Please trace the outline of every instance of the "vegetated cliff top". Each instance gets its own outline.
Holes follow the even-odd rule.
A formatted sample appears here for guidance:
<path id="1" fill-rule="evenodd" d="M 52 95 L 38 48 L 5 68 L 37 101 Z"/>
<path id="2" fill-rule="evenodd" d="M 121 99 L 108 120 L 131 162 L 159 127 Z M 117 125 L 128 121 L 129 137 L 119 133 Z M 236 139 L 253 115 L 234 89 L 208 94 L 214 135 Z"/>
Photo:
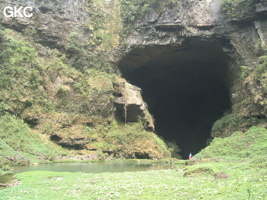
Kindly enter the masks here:
<path id="1" fill-rule="evenodd" d="M 226 14 L 230 21 L 231 20 L 248 20 L 257 16 L 255 15 L 260 15 L 266 13 L 267 9 L 267 1 L 265 0 L 223 0 L 221 1 L 222 7 L 222 9 Z"/>

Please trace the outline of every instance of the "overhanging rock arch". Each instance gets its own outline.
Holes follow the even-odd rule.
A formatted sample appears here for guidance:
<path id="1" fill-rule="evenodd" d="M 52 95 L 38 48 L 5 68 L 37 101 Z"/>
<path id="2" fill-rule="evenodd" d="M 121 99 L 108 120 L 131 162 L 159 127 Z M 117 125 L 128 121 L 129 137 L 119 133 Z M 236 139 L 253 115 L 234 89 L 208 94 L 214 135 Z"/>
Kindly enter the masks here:
<path id="1" fill-rule="evenodd" d="M 229 40 L 222 37 L 187 37 L 180 40 L 176 45 L 170 44 L 138 45 L 132 48 L 119 62 L 118 66 L 121 71 L 123 77 L 132 84 L 137 86 L 142 89 L 142 95 L 144 100 L 148 105 L 149 110 L 155 119 L 155 129 L 157 134 L 170 141 L 175 141 L 182 150 L 181 155 L 185 158 L 189 152 L 196 153 L 207 145 L 207 141 L 210 137 L 210 133 L 212 126 L 227 110 L 231 109 L 230 91 L 231 79 L 230 67 L 232 66 L 232 54 L 234 50 Z"/>

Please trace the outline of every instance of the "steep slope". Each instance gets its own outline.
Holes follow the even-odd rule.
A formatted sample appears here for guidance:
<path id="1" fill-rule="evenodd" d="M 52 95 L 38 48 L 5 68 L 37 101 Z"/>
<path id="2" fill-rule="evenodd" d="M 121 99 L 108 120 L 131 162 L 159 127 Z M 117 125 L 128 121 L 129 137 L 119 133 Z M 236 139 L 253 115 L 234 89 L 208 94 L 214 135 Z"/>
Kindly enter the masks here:
<path id="1" fill-rule="evenodd" d="M 262 125 L 266 123 L 265 102 L 266 95 L 264 90 L 265 84 L 266 62 L 266 40 L 267 36 L 266 5 L 263 1 L 206 1 L 179 1 L 179 3 L 166 3 L 163 10 L 154 4 L 142 17 L 136 20 L 133 30 L 127 38 L 128 45 L 118 63 L 123 76 L 132 83 L 143 89 L 143 96 L 148 105 L 149 110 L 156 120 L 155 129 L 158 134 L 169 140 L 174 140 L 182 150 L 181 154 L 185 159 L 190 152 L 196 153 L 203 148 L 207 146 L 213 137 L 226 137 L 238 130 L 245 131 L 253 125 Z M 242 8 L 242 12 L 238 11 Z"/>
<path id="2" fill-rule="evenodd" d="M 262 1 L 241 1 L 213 0 L 191 1 L 186 0 L 172 1 L 143 0 L 81 1 L 63 0 L 65 1 L 14 1 L 12 6 L 34 6 L 33 18 L 7 18 L 1 15 L 1 47 L 0 108 L 1 118 L 11 114 L 20 118 L 36 133 L 43 134 L 59 146 L 83 155 L 87 158 L 168 158 L 182 150 L 180 154 L 185 159 L 190 152 L 194 154 L 205 148 L 214 137 L 227 137 L 237 130 L 245 131 L 252 125 L 265 126 L 266 120 L 266 43 L 267 38 L 266 3 Z M 238 8 L 243 6 L 245 12 L 235 17 Z M 1 10 L 8 5 L 9 1 L 1 1 L 0 6 Z"/>
<path id="3" fill-rule="evenodd" d="M 28 5 L 36 7 L 33 18 L 6 18 L 1 15 L 1 47 L 0 60 L 1 64 L 0 91 L 0 118 L 4 120 L 9 115 L 16 116 L 23 120 L 25 126 L 31 127 L 21 132 L 14 131 L 12 139 L 17 138 L 14 134 L 21 135 L 26 131 L 30 134 L 39 133 L 41 137 L 39 141 L 42 147 L 42 140 L 49 139 L 59 146 L 71 151 L 64 152 L 63 154 L 81 154 L 84 159 L 103 159 L 108 157 L 127 158 L 162 158 L 171 156 L 165 143 L 153 133 L 145 130 L 149 127 L 153 128 L 153 122 L 144 106 L 140 117 L 135 113 L 135 124 L 125 124 L 116 120 L 117 116 L 115 110 L 114 100 L 124 92 L 123 84 L 124 80 L 120 78 L 112 64 L 111 50 L 117 46 L 118 36 L 116 32 L 120 29 L 119 24 L 114 25 L 115 21 L 119 20 L 118 13 L 111 13 L 106 5 L 97 1 L 87 2 L 76 2 L 71 1 L 57 2 L 37 2 L 33 1 L 23 2 L 17 1 L 14 5 Z M 1 141 L 6 144 L 6 132 L 1 128 Z M 26 153 L 23 148 L 15 149 L 19 155 Z M 6 150 L 1 150 L 1 157 L 9 156 Z M 1 2 L 1 9 L 8 5 L 8 2 Z M 55 147 L 56 153 L 60 156 L 62 152 Z M 144 103 L 140 95 L 138 102 Z M 134 97 L 128 96 L 129 101 Z M 3 165 L 10 161 L 3 161 Z M 3 149 L 8 148 L 5 144 Z M 27 162 L 28 157 L 24 157 Z"/>

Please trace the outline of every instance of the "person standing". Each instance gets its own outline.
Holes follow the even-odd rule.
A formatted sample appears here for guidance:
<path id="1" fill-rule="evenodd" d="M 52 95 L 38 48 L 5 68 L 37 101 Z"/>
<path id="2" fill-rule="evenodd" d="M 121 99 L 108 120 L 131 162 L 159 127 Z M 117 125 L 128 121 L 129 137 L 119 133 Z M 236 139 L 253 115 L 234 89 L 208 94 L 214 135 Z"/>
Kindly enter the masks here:
<path id="1" fill-rule="evenodd" d="M 192 158 L 192 154 L 190 152 L 189 157 L 190 160 Z"/>

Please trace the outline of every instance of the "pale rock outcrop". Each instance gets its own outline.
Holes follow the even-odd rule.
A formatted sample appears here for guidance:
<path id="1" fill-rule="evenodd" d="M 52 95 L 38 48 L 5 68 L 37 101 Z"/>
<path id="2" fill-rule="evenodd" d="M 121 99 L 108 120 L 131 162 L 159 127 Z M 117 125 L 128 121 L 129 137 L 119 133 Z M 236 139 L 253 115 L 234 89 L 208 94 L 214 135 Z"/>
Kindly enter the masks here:
<path id="1" fill-rule="evenodd" d="M 116 98 L 114 102 L 117 110 L 117 115 L 120 116 L 125 123 L 130 122 L 138 122 L 136 121 L 141 120 L 145 123 L 145 127 L 149 130 L 154 130 L 154 125 L 153 120 L 151 116 L 148 111 L 146 103 L 143 100 L 141 93 L 141 88 L 140 88 L 129 83 L 125 80 L 123 78 L 120 82 L 118 90 L 120 94 L 119 97 Z"/>

